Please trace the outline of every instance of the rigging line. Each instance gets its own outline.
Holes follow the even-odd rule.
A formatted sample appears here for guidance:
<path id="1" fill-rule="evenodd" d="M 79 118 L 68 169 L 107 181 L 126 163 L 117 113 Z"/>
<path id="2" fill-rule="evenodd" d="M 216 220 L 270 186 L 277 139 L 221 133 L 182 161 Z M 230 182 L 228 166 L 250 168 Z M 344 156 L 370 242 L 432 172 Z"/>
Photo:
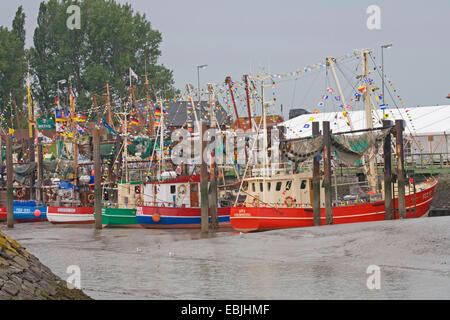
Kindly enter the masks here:
<path id="1" fill-rule="evenodd" d="M 304 103 L 306 99 L 309 95 L 313 86 L 316 82 L 319 77 L 320 73 L 315 73 L 316 77 L 314 79 L 311 83 L 311 84 L 305 93 L 305 97 L 304 95 L 302 102 L 301 100 L 301 104 L 305 104 Z"/>
<path id="2" fill-rule="evenodd" d="M 298 78 L 297 76 L 294 82 L 294 84 L 293 95 L 291 101 L 291 109 L 294 105 L 295 98 L 296 88 Z"/>
<path id="3" fill-rule="evenodd" d="M 408 121 L 405 120 L 397 104 L 394 99 L 392 94 L 389 88 L 387 88 L 387 90 L 396 108 L 397 109 L 400 116 L 405 123 L 411 133 L 413 132 L 408 125 Z M 369 54 L 370 57 L 376 68 L 376 66 L 376 64 L 371 54 Z M 419 144 L 417 142 L 417 141 L 413 135 L 412 137 L 417 146 L 419 146 Z M 382 78 L 378 69 L 377 67 L 376 69 L 378 74 Z M 414 131 L 416 131 L 415 128 Z"/>

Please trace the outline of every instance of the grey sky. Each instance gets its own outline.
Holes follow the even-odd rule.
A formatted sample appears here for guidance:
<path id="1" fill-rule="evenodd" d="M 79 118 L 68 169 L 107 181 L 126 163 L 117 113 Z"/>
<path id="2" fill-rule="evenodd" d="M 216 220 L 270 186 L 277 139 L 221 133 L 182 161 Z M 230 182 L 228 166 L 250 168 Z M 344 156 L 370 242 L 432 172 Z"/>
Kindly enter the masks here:
<path id="1" fill-rule="evenodd" d="M 339 1 L 323 0 L 316 1 L 304 0 L 291 1 L 285 0 L 229 0 L 225 1 L 205 0 L 174 0 L 168 1 L 118 0 L 122 3 L 130 2 L 135 10 L 146 13 L 154 28 L 162 32 L 163 38 L 161 63 L 173 70 L 177 88 L 183 88 L 187 82 L 197 85 L 197 64 L 208 64 L 207 68 L 201 71 L 201 82 L 222 83 L 227 75 L 239 81 L 243 74 L 258 71 L 263 67 L 271 73 L 285 73 L 310 64 L 323 62 L 326 56 L 342 56 L 358 48 L 374 48 L 377 61 L 381 64 L 380 44 L 393 43 L 393 47 L 385 52 L 385 71 L 396 87 L 406 106 L 446 104 L 450 102 L 445 96 L 450 92 L 450 43 L 449 39 L 450 21 L 450 0 L 389 0 L 343 0 Z M 304 107 L 311 110 L 315 109 L 325 85 L 325 76 L 323 72 L 317 76 L 311 75 L 303 79 L 281 82 L 276 85 L 278 105 L 272 112 L 279 113 L 279 103 L 283 103 L 285 117 L 290 107 Z M 16 8 L 22 3 L 27 16 L 27 44 L 31 46 L 40 0 L 3 0 L 0 16 L 0 24 L 10 28 Z M 366 26 L 366 8 L 373 3 L 381 8 L 381 30 L 369 30 Z"/>

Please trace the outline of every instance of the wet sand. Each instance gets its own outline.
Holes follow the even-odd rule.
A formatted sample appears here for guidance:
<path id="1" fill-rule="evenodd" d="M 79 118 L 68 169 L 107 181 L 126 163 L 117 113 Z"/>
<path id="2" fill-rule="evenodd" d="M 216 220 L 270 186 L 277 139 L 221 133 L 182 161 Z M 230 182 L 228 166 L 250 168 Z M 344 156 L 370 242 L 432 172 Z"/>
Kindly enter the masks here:
<path id="1" fill-rule="evenodd" d="M 246 234 L 240 234 L 234 231 L 220 232 L 208 238 L 201 238 L 199 230 L 106 229 L 95 231 L 93 225 L 83 226 L 52 225 L 48 222 L 31 224 L 17 224 L 10 230 L 1 225 L 0 229 L 19 242 L 30 252 L 35 255 L 56 274 L 65 280 L 71 275 L 65 271 L 71 265 L 78 265 L 81 271 L 81 286 L 84 292 L 95 299 L 450 299 L 450 216 L 363 223 L 280 230 Z M 369 290 L 366 283 L 369 276 L 366 272 L 369 265 L 379 265 L 381 274 L 380 289 Z"/>

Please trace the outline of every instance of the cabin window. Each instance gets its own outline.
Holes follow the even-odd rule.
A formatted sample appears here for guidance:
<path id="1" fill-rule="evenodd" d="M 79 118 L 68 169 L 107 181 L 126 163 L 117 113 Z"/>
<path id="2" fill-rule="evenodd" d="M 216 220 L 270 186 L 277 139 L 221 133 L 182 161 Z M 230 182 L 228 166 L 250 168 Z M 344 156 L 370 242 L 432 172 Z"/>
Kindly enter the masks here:
<path id="1" fill-rule="evenodd" d="M 267 189 L 269 192 L 271 188 L 271 184 L 269 181 L 267 185 Z"/>
<path id="2" fill-rule="evenodd" d="M 305 189 L 307 184 L 307 180 L 302 180 L 301 185 L 301 189 Z"/>
<path id="3" fill-rule="evenodd" d="M 282 186 L 282 182 L 277 182 L 276 187 L 276 191 L 280 191 Z"/>
<path id="4" fill-rule="evenodd" d="M 260 183 L 260 191 L 263 192 L 263 183 Z"/>
<path id="5" fill-rule="evenodd" d="M 286 190 L 290 190 L 292 182 L 293 181 L 287 181 L 286 186 Z"/>
<path id="6" fill-rule="evenodd" d="M 252 191 L 255 192 L 255 183 L 252 183 Z"/>
<path id="7" fill-rule="evenodd" d="M 191 191 L 192 193 L 196 193 L 197 191 L 197 184 L 192 184 L 191 187 Z"/>
<path id="8" fill-rule="evenodd" d="M 175 194 L 176 190 L 176 186 L 175 185 L 171 185 L 170 188 L 170 192 L 171 194 Z"/>

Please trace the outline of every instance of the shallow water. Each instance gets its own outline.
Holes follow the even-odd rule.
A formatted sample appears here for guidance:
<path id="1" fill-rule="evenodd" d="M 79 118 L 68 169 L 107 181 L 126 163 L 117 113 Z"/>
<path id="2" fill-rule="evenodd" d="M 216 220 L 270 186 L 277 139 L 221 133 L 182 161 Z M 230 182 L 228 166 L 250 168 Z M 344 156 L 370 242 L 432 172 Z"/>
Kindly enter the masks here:
<path id="1" fill-rule="evenodd" d="M 72 265 L 79 265 L 81 273 L 81 288 L 94 299 L 450 299 L 450 217 L 413 219 L 406 221 L 388 221 L 284 230 L 247 234 L 242 234 L 232 231 L 220 232 L 202 238 L 198 230 L 105 229 L 96 232 L 93 225 L 81 226 L 52 225 L 47 222 L 15 225 L 14 229 L 8 229 L 2 225 L 0 229 L 19 242 L 64 280 L 68 278 L 67 268 Z M 381 288 L 373 290 L 367 289 L 367 267 L 374 264 L 381 268 Z"/>

